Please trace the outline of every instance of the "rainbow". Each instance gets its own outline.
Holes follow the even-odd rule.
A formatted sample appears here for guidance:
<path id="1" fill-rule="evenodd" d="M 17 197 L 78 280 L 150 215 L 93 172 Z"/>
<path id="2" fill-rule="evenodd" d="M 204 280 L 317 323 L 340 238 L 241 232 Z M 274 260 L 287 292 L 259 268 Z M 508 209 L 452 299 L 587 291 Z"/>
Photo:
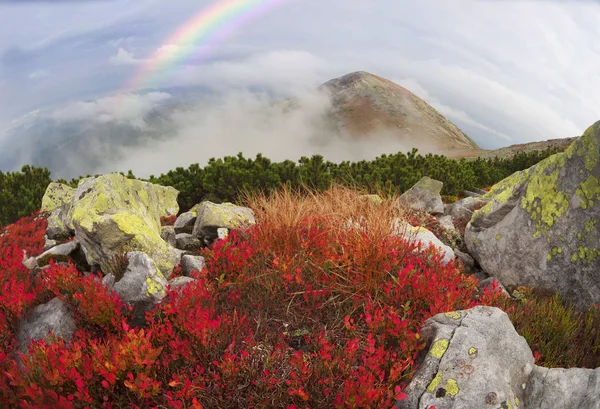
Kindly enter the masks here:
<path id="1" fill-rule="evenodd" d="M 123 91 L 128 92 L 133 92 L 142 88 L 150 87 L 162 77 L 166 76 L 180 64 L 192 56 L 200 61 L 205 58 L 242 26 L 271 10 L 292 0 L 219 0 L 209 7 L 202 10 L 169 36 L 152 56 L 144 60 L 141 66 L 131 78 L 126 82 Z"/>

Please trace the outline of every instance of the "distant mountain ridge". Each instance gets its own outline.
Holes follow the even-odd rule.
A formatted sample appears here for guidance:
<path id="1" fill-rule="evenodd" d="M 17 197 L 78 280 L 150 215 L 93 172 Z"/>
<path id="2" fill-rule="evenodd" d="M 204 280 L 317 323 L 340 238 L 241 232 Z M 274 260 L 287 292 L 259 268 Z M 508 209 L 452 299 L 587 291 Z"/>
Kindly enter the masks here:
<path id="1" fill-rule="evenodd" d="M 332 115 L 335 119 L 341 131 L 354 138 L 371 137 L 384 133 L 388 136 L 396 137 L 404 142 L 408 146 L 428 146 L 433 150 L 444 154 L 456 151 L 467 151 L 479 148 L 477 144 L 455 125 L 427 103 L 408 90 L 389 80 L 363 71 L 359 71 L 333 79 L 321 85 L 319 89 L 326 92 L 330 95 L 333 108 Z"/>

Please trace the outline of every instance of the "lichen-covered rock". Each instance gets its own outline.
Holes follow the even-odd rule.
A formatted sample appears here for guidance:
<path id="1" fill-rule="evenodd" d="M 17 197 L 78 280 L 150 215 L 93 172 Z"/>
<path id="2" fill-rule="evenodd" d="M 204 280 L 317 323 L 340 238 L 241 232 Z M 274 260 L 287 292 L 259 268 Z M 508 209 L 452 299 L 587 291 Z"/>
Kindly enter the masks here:
<path id="1" fill-rule="evenodd" d="M 176 243 L 175 247 L 182 250 L 191 251 L 198 251 L 202 246 L 201 240 L 191 234 L 187 233 L 181 233 L 176 235 Z"/>
<path id="2" fill-rule="evenodd" d="M 448 215 L 444 216 L 442 216 L 437 218 L 438 223 L 445 229 L 449 231 L 455 231 L 456 229 L 453 222 L 452 217 Z"/>
<path id="3" fill-rule="evenodd" d="M 421 244 L 421 250 L 427 250 L 432 244 L 442 256 L 442 263 L 446 264 L 453 261 L 455 257 L 454 250 L 445 244 L 430 231 L 423 227 L 415 227 L 406 222 L 399 219 L 395 219 L 392 229 L 392 235 L 399 235 L 403 236 L 411 241 L 420 242 Z"/>
<path id="4" fill-rule="evenodd" d="M 179 261 L 179 253 L 161 238 L 161 229 L 160 216 L 173 216 L 178 212 L 177 197 L 178 193 L 175 189 L 126 178 L 119 174 L 111 174 L 93 178 L 87 178 L 80 181 L 73 202 L 71 213 L 76 236 L 86 250 L 91 263 L 98 263 L 102 270 L 115 255 L 131 251 L 140 251 L 146 253 L 153 259 L 164 276 L 169 277 L 173 268 Z"/>
<path id="5" fill-rule="evenodd" d="M 443 183 L 428 177 L 424 177 L 407 191 L 400 196 L 400 202 L 406 204 L 412 209 L 419 210 L 432 214 L 440 214 L 444 213 L 444 207 L 440 193 L 443 187 Z"/>
<path id="6" fill-rule="evenodd" d="M 47 303 L 39 305 L 34 308 L 26 314 L 19 327 L 17 337 L 20 352 L 25 353 L 32 340 L 49 339 L 50 333 L 57 337 L 69 341 L 76 329 L 73 312 L 71 308 L 64 302 L 57 298 L 54 298 Z"/>
<path id="7" fill-rule="evenodd" d="M 481 408 L 500 409 L 504 408 L 575 409 L 600 409 L 600 369 L 549 369 L 535 366 L 533 355 L 524 338 L 516 332 L 506 313 L 494 307 L 479 306 L 472 309 L 439 314 L 426 321 L 420 333 L 429 345 L 428 352 L 413 379 L 405 391 L 409 397 L 396 403 L 397 409 L 460 409 Z"/>
<path id="8" fill-rule="evenodd" d="M 197 217 L 192 234 L 207 243 L 211 242 L 218 238 L 218 228 L 226 228 L 231 230 L 244 229 L 250 227 L 256 223 L 253 211 L 249 208 L 237 206 L 231 203 L 216 204 L 208 201 L 200 203 L 197 212 Z"/>
<path id="9" fill-rule="evenodd" d="M 47 212 L 51 213 L 63 206 L 71 203 L 75 194 L 75 189 L 61 183 L 51 182 L 48 186 L 42 199 L 41 210 L 43 212 Z"/>
<path id="10" fill-rule="evenodd" d="M 397 409 L 428 409 L 433 407 L 437 409 L 500 408 L 521 408 L 525 397 L 525 387 L 534 368 L 534 360 L 533 355 L 525 339 L 516 332 L 507 315 L 498 308 L 480 306 L 469 310 L 439 314 L 426 321 L 420 333 L 429 344 L 429 351 L 418 371 L 406 390 L 408 398 L 397 403 Z M 540 407 L 526 405 L 525 408 Z"/>
<path id="11" fill-rule="evenodd" d="M 600 177 L 599 151 L 600 147 L 600 121 L 592 126 L 565 151 L 548 158 L 529 169 L 516 173 L 494 186 L 485 198 L 490 200 L 488 204 L 474 214 L 465 231 L 465 242 L 469 251 L 488 274 L 496 278 L 506 286 L 521 285 L 558 291 L 564 298 L 580 308 L 600 302 Z"/>
<path id="12" fill-rule="evenodd" d="M 377 206 L 381 205 L 384 201 L 379 195 L 375 194 L 367 194 L 363 195 L 359 195 L 357 199 L 362 200 L 370 202 L 376 205 Z"/>
<path id="13" fill-rule="evenodd" d="M 194 271 L 201 272 L 205 265 L 205 261 L 204 257 L 200 256 L 184 255 L 181 259 L 180 265 L 182 269 L 182 273 L 184 276 L 188 276 Z"/>
<path id="14" fill-rule="evenodd" d="M 69 237 L 73 234 L 73 228 L 69 216 L 72 203 L 76 190 L 66 185 L 54 182 L 51 182 L 47 188 L 42 200 L 41 211 L 50 213 L 47 219 L 47 236 L 51 239 L 61 239 Z"/>
<path id="15" fill-rule="evenodd" d="M 153 306 L 161 301 L 166 294 L 166 289 L 167 281 L 158 268 L 155 262 L 147 255 L 141 252 L 136 251 L 127 253 L 129 261 L 127 268 L 122 278 L 117 280 L 111 273 L 104 277 L 103 283 L 109 288 L 115 291 L 123 301 L 134 306 Z"/>
<path id="16" fill-rule="evenodd" d="M 45 237 L 44 250 L 45 251 L 46 251 L 56 246 L 58 243 L 57 241 L 53 239 L 49 239 L 48 237 Z"/>

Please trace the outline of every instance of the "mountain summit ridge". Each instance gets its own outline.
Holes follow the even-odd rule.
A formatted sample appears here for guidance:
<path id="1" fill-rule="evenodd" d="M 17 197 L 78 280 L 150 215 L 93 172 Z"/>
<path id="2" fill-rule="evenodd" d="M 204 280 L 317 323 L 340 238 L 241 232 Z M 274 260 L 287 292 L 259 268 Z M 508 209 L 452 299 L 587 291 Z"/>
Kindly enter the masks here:
<path id="1" fill-rule="evenodd" d="M 427 103 L 409 90 L 389 80 L 365 71 L 357 71 L 330 80 L 321 85 L 318 89 L 329 94 L 333 108 L 332 115 L 337 121 L 339 129 L 355 138 L 371 137 L 382 133 L 390 136 L 399 138 L 407 143 L 417 146 L 429 145 L 433 149 L 443 152 L 478 149 L 477 144 L 449 120 Z"/>

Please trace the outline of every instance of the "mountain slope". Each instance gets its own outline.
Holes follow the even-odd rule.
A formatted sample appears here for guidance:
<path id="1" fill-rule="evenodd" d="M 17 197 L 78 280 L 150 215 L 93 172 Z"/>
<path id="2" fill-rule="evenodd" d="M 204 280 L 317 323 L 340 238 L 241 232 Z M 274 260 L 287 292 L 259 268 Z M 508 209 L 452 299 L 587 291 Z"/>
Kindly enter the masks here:
<path id="1" fill-rule="evenodd" d="M 352 137 L 357 138 L 371 137 L 383 134 L 403 141 L 408 146 L 426 146 L 441 153 L 449 153 L 453 151 L 467 151 L 478 148 L 477 144 L 431 106 L 408 90 L 391 81 L 366 72 L 356 72 L 325 82 L 319 89 L 329 93 L 333 106 L 332 115 L 335 119 L 340 130 Z"/>

